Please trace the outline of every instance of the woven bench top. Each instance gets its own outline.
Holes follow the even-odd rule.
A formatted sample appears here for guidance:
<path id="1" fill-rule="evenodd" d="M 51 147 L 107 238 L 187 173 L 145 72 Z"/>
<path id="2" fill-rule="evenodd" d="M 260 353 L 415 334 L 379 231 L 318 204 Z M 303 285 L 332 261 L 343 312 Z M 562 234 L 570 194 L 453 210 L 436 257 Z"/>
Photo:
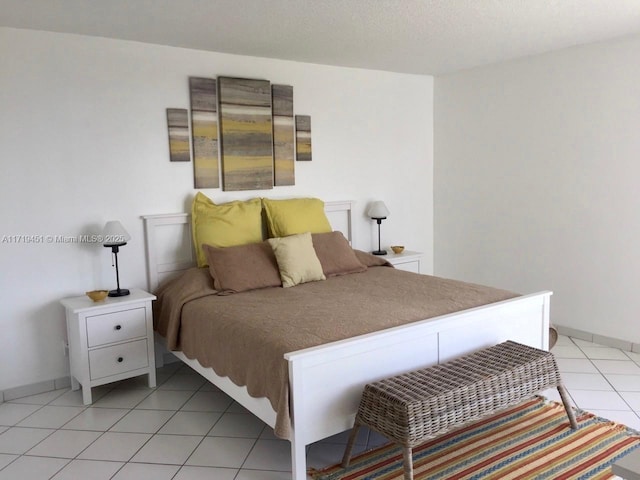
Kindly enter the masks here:
<path id="1" fill-rule="evenodd" d="M 409 403 L 413 401 L 422 401 L 426 398 L 448 393 L 457 388 L 463 389 L 479 382 L 489 382 L 496 377 L 507 372 L 517 376 L 520 369 L 525 376 L 536 375 L 545 376 L 552 375 L 558 371 L 553 355 L 549 352 L 510 341 L 502 343 L 448 362 L 371 383 L 367 387 L 388 398 L 392 397 L 401 403 Z M 533 367 L 536 372 L 524 372 Z M 549 387 L 554 386 L 553 382 Z"/>

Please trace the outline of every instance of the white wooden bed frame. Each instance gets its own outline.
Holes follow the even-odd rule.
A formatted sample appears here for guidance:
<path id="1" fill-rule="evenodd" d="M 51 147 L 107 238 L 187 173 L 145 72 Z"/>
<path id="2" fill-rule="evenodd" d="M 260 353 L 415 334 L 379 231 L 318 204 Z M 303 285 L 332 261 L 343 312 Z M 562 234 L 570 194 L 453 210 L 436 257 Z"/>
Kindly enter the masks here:
<path id="1" fill-rule="evenodd" d="M 306 446 L 312 443 L 351 428 L 363 386 L 372 381 L 452 359 L 471 352 L 509 339 L 547 350 L 549 339 L 549 307 L 551 292 L 544 291 L 352 338 L 284 354 L 289 366 L 290 402 L 292 424 L 291 449 L 293 480 L 306 480 Z M 146 240 L 148 282 L 150 291 L 154 291 L 161 281 L 195 265 L 191 236 L 190 217 L 187 213 L 143 216 Z M 180 351 L 171 352 L 271 427 L 275 425 L 276 415 L 267 398 L 255 398 L 248 395 L 246 388 L 237 386 L 226 377 L 220 377 L 210 368 L 202 367 L 197 360 L 190 360 Z M 353 241 L 351 215 L 353 202 L 327 202 L 324 208 L 334 229 L 342 231 L 349 240 Z M 164 339 L 156 334 L 156 340 L 162 344 Z"/>

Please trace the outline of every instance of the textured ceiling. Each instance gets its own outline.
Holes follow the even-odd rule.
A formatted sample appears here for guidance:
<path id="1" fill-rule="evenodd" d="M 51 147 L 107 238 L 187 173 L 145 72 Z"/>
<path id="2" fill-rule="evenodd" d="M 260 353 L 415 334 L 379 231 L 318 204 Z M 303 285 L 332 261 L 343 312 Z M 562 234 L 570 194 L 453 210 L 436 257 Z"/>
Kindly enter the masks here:
<path id="1" fill-rule="evenodd" d="M 591 42 L 640 33 L 640 0 L 0 0 L 0 26 L 82 34 L 237 54 L 410 73 L 436 75 Z"/>

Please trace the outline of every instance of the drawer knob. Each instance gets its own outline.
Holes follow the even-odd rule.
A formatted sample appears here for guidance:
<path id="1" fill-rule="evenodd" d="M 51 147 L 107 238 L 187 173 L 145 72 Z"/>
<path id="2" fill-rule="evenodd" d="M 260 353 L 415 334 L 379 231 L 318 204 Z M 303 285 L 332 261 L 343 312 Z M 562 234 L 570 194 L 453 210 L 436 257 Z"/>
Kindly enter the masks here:
<path id="1" fill-rule="evenodd" d="M 118 357 L 117 360 L 118 363 L 122 363 L 124 359 L 122 358 L 124 357 Z"/>
<path id="2" fill-rule="evenodd" d="M 116 325 L 115 328 L 115 330 L 121 330 L 122 326 L 120 325 Z"/>

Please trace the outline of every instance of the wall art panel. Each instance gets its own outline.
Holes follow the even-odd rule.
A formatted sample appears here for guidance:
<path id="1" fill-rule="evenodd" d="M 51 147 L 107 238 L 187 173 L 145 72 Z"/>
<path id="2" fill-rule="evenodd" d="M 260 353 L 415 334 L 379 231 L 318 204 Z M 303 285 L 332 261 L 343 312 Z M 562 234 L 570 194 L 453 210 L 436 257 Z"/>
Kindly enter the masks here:
<path id="1" fill-rule="evenodd" d="M 219 86 L 221 147 L 223 191 L 266 189 L 273 188 L 273 137 L 270 81 L 225 77 L 218 77 Z"/>
<path id="2" fill-rule="evenodd" d="M 169 144 L 170 161 L 182 162 L 186 162 L 190 161 L 189 132 L 188 117 L 188 113 L 186 109 L 166 108 Z"/>
<path id="3" fill-rule="evenodd" d="M 296 157 L 297 161 L 312 161 L 311 140 L 311 120 L 309 115 L 295 115 L 296 133 Z"/>
<path id="4" fill-rule="evenodd" d="M 192 137 L 194 164 L 194 188 L 216 188 L 220 186 L 219 177 L 217 100 L 216 79 L 189 77 L 191 111 Z"/>
<path id="5" fill-rule="evenodd" d="M 285 85 L 272 85 L 273 124 L 274 186 L 286 186 L 295 185 L 295 134 L 293 108 L 293 87 Z"/>

